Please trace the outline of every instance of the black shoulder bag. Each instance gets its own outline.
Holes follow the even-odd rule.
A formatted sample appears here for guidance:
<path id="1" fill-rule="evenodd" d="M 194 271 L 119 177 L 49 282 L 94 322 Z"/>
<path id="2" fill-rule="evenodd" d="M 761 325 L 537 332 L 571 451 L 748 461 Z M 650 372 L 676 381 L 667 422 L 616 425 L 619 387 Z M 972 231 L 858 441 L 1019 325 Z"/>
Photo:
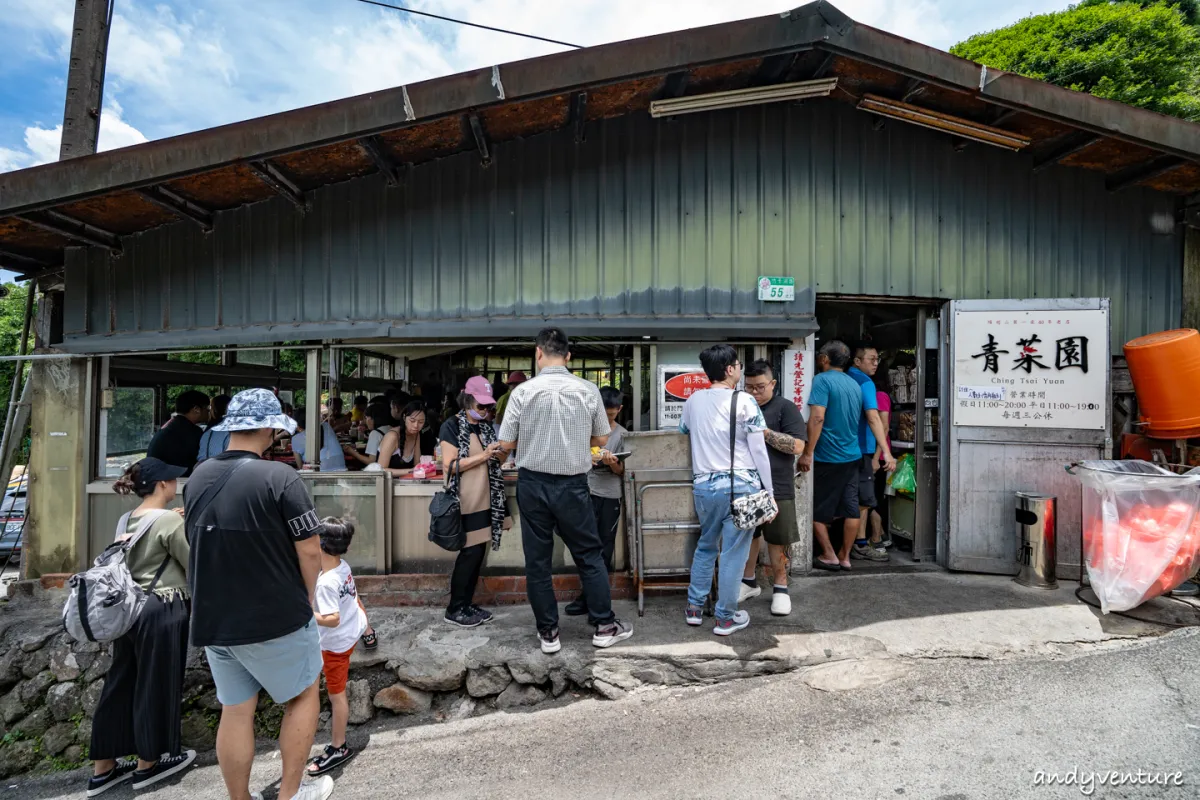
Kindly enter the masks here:
<path id="1" fill-rule="evenodd" d="M 214 481 L 198 499 L 189 518 L 185 519 L 185 536 L 192 545 L 192 536 L 188 533 L 189 529 L 200 525 L 202 517 L 217 495 L 232 476 L 243 466 L 252 459 L 242 457 Z"/>
<path id="2" fill-rule="evenodd" d="M 730 498 L 732 515 L 735 526 L 741 530 L 753 530 L 771 520 L 778 512 L 778 508 L 771 494 L 764 489 L 752 494 L 736 499 L 734 494 L 735 472 L 735 453 L 738 397 L 739 391 L 735 389 L 732 394 L 729 424 L 730 432 Z"/>
<path id="3" fill-rule="evenodd" d="M 452 552 L 460 551 L 465 546 L 466 536 L 463 528 L 458 491 L 450 488 L 451 476 L 456 474 L 461 459 L 456 458 L 448 468 L 444 480 L 443 490 L 436 493 L 429 506 L 430 522 L 428 540 L 445 550 Z"/>

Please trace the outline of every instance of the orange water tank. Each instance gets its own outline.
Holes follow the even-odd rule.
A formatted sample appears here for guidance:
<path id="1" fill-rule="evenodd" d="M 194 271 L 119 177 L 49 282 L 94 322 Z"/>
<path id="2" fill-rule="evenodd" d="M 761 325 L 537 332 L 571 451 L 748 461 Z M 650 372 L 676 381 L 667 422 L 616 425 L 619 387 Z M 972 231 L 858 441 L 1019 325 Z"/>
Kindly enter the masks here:
<path id="1" fill-rule="evenodd" d="M 1178 439 L 1200 436 L 1200 332 L 1194 329 L 1179 329 L 1152 334 L 1135 339 L 1123 346 L 1140 410 L 1141 419 L 1148 435 L 1164 439 Z"/>

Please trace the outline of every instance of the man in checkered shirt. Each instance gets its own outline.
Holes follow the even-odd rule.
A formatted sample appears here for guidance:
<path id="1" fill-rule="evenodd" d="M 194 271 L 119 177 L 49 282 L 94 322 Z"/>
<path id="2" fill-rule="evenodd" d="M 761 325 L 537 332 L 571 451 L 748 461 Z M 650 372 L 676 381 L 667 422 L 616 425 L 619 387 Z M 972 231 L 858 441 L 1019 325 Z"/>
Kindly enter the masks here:
<path id="1" fill-rule="evenodd" d="M 593 645 L 605 648 L 632 636 L 632 627 L 618 620 L 613 612 L 602 543 L 593 514 L 587 475 L 593 467 L 591 447 L 604 447 L 611 429 L 598 387 L 571 374 L 567 367 L 570 357 L 568 336 L 560 328 L 543 328 L 536 338 L 537 376 L 513 389 L 499 434 L 503 449 L 517 451 L 518 481 L 517 493 L 525 560 L 528 598 L 533 609 L 543 652 L 554 653 L 560 651 L 558 609 L 551 573 L 555 529 L 568 547 L 579 572 L 590 623 L 596 626 Z"/>

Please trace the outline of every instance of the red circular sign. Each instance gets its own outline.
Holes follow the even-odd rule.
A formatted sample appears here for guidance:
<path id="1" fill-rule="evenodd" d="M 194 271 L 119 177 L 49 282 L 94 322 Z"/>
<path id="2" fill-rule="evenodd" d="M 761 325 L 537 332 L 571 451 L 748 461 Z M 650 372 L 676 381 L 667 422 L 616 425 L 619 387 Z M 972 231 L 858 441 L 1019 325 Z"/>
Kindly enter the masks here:
<path id="1" fill-rule="evenodd" d="M 686 400 L 694 392 L 711 387 L 711 383 L 703 372 L 679 374 L 666 381 L 665 388 L 666 393 L 682 400 Z"/>

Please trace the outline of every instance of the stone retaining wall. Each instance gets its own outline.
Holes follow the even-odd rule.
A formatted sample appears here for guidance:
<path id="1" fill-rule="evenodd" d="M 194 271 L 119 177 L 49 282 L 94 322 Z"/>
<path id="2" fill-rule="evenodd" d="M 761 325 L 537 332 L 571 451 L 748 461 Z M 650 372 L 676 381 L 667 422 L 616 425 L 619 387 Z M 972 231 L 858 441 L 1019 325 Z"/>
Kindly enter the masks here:
<path id="1" fill-rule="evenodd" d="M 112 660 L 106 645 L 74 642 L 62 627 L 60 613 L 67 594 L 50 580 L 16 583 L 8 601 L 0 605 L 0 779 L 32 771 L 39 774 L 79 767 L 87 763 L 92 720 Z M 381 633 L 391 647 L 372 653 L 355 653 L 347 691 L 352 725 L 367 723 L 379 714 L 400 715 L 430 714 L 438 720 L 459 719 L 490 710 L 534 705 L 572 689 L 613 698 L 625 692 L 593 676 L 589 663 L 572 658 L 543 658 L 540 653 L 511 660 L 502 653 L 471 659 L 462 651 L 452 653 L 436 645 L 429 647 L 404 645 L 390 620 Z M 190 650 L 185 673 L 182 726 L 183 745 L 200 751 L 213 749 L 221 707 L 202 650 Z M 284 709 L 262 695 L 256 717 L 256 735 L 269 739 L 277 738 Z M 322 705 L 329 708 L 322 688 Z M 560 593 L 573 598 L 572 589 Z M 329 722 L 326 710 L 321 722 Z"/>

